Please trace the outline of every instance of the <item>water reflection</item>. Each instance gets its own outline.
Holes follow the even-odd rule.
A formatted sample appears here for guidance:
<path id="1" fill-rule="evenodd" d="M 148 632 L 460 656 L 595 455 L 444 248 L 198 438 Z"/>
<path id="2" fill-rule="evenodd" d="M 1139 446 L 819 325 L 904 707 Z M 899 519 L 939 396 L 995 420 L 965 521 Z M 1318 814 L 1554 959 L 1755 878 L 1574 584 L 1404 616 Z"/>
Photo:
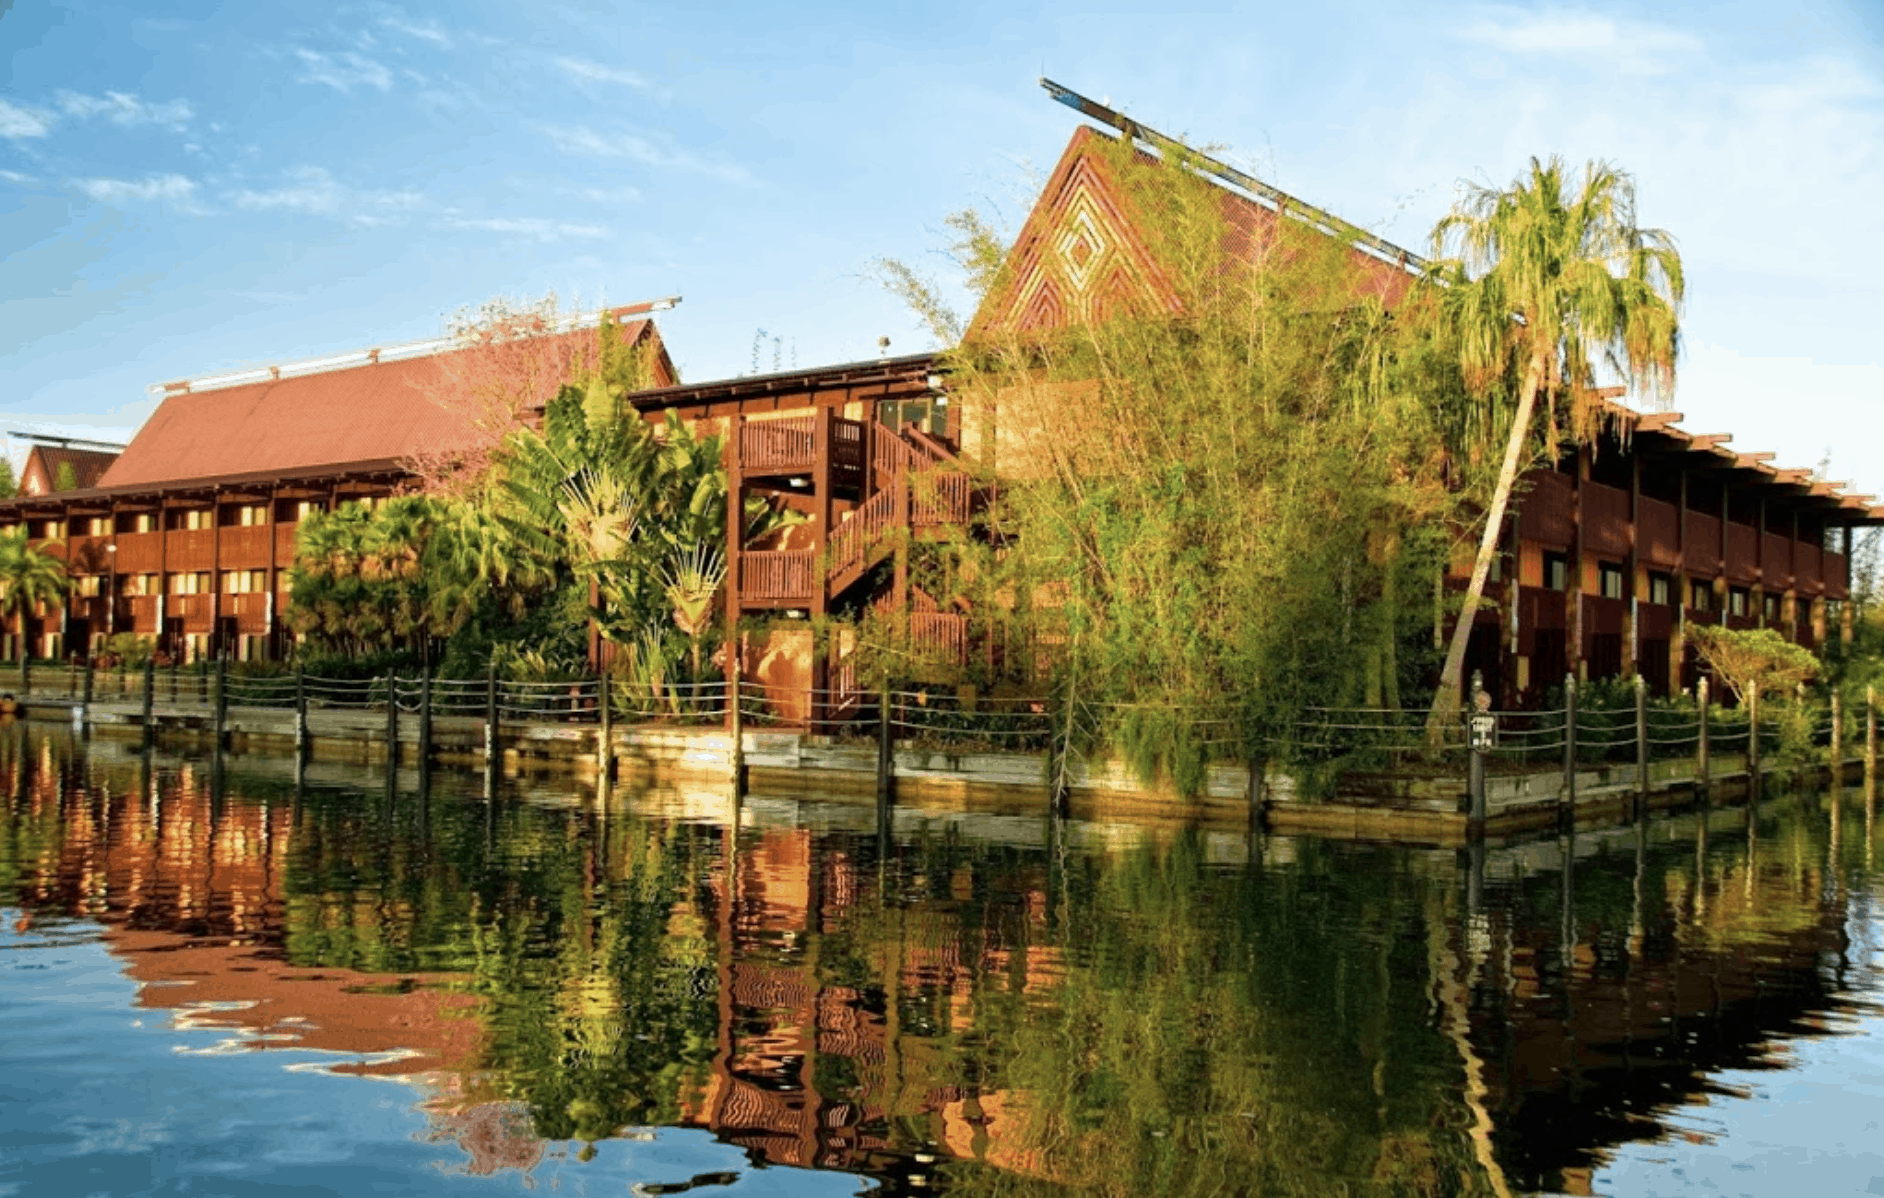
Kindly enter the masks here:
<path id="1" fill-rule="evenodd" d="M 1013 1193 L 1592 1193 L 1620 1144 L 1714 1142 L 1725 1132 L 1691 1117 L 1697 1104 L 1744 1093 L 1721 1077 L 1789 1067 L 1791 1042 L 1850 1031 L 1878 1061 L 1875 824 L 1848 801 L 1834 820 L 1816 795 L 1458 854 L 1336 842 L 1053 823 L 1029 814 L 899 812 L 881 829 L 869 807 L 754 800 L 732 822 L 723 796 L 619 791 L 602 798 L 553 789 L 483 802 L 480 779 L 438 776 L 429 795 L 318 765 L 231 758 L 212 787 L 210 764 L 135 757 L 15 730 L 0 737 L 0 903 L 21 909 L 19 932 L 76 915 L 90 921 L 136 985 L 136 1005 L 207 1036 L 174 1069 L 215 1069 L 213 1058 L 293 1049 L 297 1069 L 398 1080 L 417 1090 L 430 1144 L 455 1147 L 470 1174 L 516 1172 L 651 1128 L 699 1127 L 760 1163 L 867 1174 L 894 1192 Z M 707 1170 L 688 1184 L 725 1185 L 734 1174 Z"/>

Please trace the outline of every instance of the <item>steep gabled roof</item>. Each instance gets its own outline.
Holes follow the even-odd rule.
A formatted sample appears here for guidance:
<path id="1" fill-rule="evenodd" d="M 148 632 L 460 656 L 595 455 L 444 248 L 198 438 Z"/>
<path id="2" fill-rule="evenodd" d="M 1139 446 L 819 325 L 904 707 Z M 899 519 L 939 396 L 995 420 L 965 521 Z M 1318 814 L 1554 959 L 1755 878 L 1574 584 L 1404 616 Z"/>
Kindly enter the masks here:
<path id="1" fill-rule="evenodd" d="M 96 487 L 100 479 L 120 454 L 111 451 L 75 449 L 67 446 L 35 445 L 29 453 L 22 471 L 19 491 L 21 495 L 34 496 L 50 493 L 57 489 L 60 466 L 70 465 L 75 482 L 67 490 Z"/>
<path id="2" fill-rule="evenodd" d="M 1042 331 L 1103 316 L 1111 305 L 1149 299 L 1153 307 L 1176 313 L 1179 298 L 1148 249 L 1105 154 L 1114 143 L 1108 134 L 1083 125 L 1076 129 L 1008 255 L 1003 284 L 981 303 L 968 338 L 998 330 Z M 1247 258 L 1273 237 L 1280 212 L 1217 181 L 1225 225 L 1224 262 Z M 1387 304 L 1397 303 L 1412 286 L 1415 276 L 1404 268 L 1357 250 L 1353 254 L 1368 288 Z"/>
<path id="3" fill-rule="evenodd" d="M 462 415 L 440 405 L 436 398 L 452 381 L 453 358 L 470 351 L 457 350 L 389 361 L 371 360 L 346 368 L 291 375 L 211 390 L 180 389 L 169 395 L 96 485 L 109 490 L 225 476 L 307 472 L 328 465 L 393 460 L 466 448 L 478 439 Z M 657 382 L 672 383 L 675 373 L 650 319 L 621 322 L 621 339 L 629 345 L 648 344 L 655 350 Z M 553 334 L 560 339 L 593 336 L 593 329 Z"/>

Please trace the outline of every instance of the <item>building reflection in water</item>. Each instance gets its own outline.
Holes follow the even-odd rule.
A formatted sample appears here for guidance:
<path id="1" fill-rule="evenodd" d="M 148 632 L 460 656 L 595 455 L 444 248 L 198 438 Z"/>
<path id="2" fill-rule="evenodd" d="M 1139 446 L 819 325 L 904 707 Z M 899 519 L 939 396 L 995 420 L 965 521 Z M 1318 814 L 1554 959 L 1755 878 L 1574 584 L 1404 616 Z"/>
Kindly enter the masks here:
<path id="1" fill-rule="evenodd" d="M 894 835 L 880 837 L 868 808 L 750 803 L 735 830 L 720 804 L 622 791 L 604 805 L 557 796 L 507 796 L 494 806 L 442 784 L 427 800 L 369 785 L 295 784 L 287 763 L 233 759 L 219 799 L 202 764 L 88 756 L 67 738 L 0 733 L 0 902 L 97 919 L 149 1008 L 227 1032 L 218 1052 L 292 1047 L 334 1071 L 401 1079 L 418 1088 L 437 1140 L 459 1144 L 471 1172 L 533 1168 L 549 1141 L 593 1141 L 640 1127 L 701 1126 L 769 1163 L 852 1171 L 951 1192 L 1317 1190 L 1340 1184 L 1388 1193 L 1589 1192 L 1592 1174 L 1622 1142 L 1706 1132 L 1672 1123 L 1670 1113 L 1720 1092 L 1723 1071 L 1786 1067 L 1786 1042 L 1850 1028 L 1864 1001 L 1848 969 L 1855 894 L 1875 895 L 1874 830 L 1851 805 L 1836 824 L 1814 796 L 1463 854 L 1155 829 L 1048 826 L 1044 819 L 898 812 Z"/>

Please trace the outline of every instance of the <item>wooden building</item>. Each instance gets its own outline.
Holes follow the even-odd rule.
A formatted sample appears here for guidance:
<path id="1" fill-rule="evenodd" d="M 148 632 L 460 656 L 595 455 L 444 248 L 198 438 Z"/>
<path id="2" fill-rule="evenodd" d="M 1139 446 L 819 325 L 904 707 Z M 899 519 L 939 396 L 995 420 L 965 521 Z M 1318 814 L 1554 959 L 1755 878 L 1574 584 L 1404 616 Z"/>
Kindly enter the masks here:
<path id="1" fill-rule="evenodd" d="M 60 490 L 76 490 L 96 487 L 104 474 L 121 453 L 124 446 L 49 436 L 27 435 L 33 443 L 21 471 L 17 492 L 23 496 L 38 497 Z"/>
<path id="2" fill-rule="evenodd" d="M 154 639 L 160 652 L 179 662 L 223 653 L 242 659 L 275 657 L 283 650 L 289 574 L 299 521 L 349 501 L 378 502 L 414 480 L 413 463 L 475 446 L 481 436 L 447 397 L 464 384 L 465 355 L 481 352 L 447 340 L 364 351 L 314 362 L 163 385 L 163 401 L 126 449 L 88 487 L 23 495 L 0 503 L 0 528 L 26 527 L 32 542 L 67 561 L 75 585 L 67 606 L 6 627 L 10 653 L 18 654 L 22 635 L 32 656 L 93 652 L 110 635 L 127 632 Z M 657 382 L 672 383 L 677 378 L 645 304 L 610 311 L 625 344 L 647 347 Z M 595 339 L 592 329 L 516 341 L 519 355 L 543 344 L 551 353 L 581 353 Z"/>

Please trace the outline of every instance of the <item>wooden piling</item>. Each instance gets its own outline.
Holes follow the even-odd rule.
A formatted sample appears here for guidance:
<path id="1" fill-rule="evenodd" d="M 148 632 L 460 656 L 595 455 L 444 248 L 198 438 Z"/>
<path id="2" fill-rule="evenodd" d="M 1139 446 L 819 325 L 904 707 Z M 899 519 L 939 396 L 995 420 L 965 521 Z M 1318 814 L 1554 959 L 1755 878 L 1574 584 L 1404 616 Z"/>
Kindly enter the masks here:
<path id="1" fill-rule="evenodd" d="M 420 693 L 420 712 L 418 761 L 422 770 L 429 768 L 431 760 L 432 726 L 432 678 L 429 670 L 422 675 Z"/>
<path id="2" fill-rule="evenodd" d="M 1560 795 L 1560 823 L 1573 822 L 1576 799 L 1577 764 L 1577 684 L 1575 674 L 1567 672 L 1564 685 L 1565 711 L 1562 780 Z"/>
<path id="3" fill-rule="evenodd" d="M 1710 788 L 1710 691 L 1708 679 L 1703 676 L 1696 685 L 1699 721 L 1697 755 L 1698 786 L 1705 797 Z"/>
<path id="4" fill-rule="evenodd" d="M 397 769 L 399 759 L 397 682 L 396 671 L 389 669 L 386 679 L 386 727 L 387 761 L 389 771 Z"/>
<path id="5" fill-rule="evenodd" d="M 1748 689 L 1748 722 L 1747 767 L 1750 787 L 1753 794 L 1757 796 L 1760 773 L 1759 738 L 1760 691 L 1757 685 Z"/>
<path id="6" fill-rule="evenodd" d="M 1649 749 L 1647 710 L 1647 680 L 1638 672 L 1634 678 L 1636 749 L 1637 782 L 1636 791 L 1637 814 L 1646 809 L 1650 787 L 1649 778 Z"/>
<path id="7" fill-rule="evenodd" d="M 216 748 L 220 751 L 225 745 L 228 706 L 227 689 L 227 662 L 225 658 L 218 657 L 216 662 L 214 708 L 214 734 Z"/>
<path id="8" fill-rule="evenodd" d="M 605 672 L 597 679 L 598 701 L 597 767 L 599 778 L 605 783 L 612 781 L 615 769 L 612 726 L 612 686 Z"/>
<path id="9" fill-rule="evenodd" d="M 891 801 L 893 785 L 892 778 L 894 763 L 892 740 L 891 714 L 892 692 L 886 682 L 880 689 L 879 700 L 877 747 L 876 799 L 879 809 L 886 808 Z"/>
<path id="10" fill-rule="evenodd" d="M 1877 728 L 1875 686 L 1866 686 L 1866 719 L 1864 773 L 1864 799 L 1868 816 L 1875 806 L 1877 793 Z"/>
<path id="11" fill-rule="evenodd" d="M 154 734 L 155 668 L 153 659 L 147 658 L 144 670 L 142 704 L 142 722 L 143 744 L 147 749 L 152 745 Z"/>
<path id="12" fill-rule="evenodd" d="M 1467 833 L 1475 838 L 1482 835 L 1487 816 L 1485 757 L 1476 735 L 1468 732 L 1468 790 Z M 1481 672 L 1474 670 L 1470 685 L 1471 694 L 1470 715 L 1475 718 L 1485 705 Z"/>
<path id="13" fill-rule="evenodd" d="M 1830 693 L 1830 737 L 1828 751 L 1830 770 L 1830 780 L 1834 795 L 1842 787 L 1843 775 L 1843 714 L 1841 697 L 1835 686 Z"/>
<path id="14" fill-rule="evenodd" d="M 730 756 L 735 799 L 744 793 L 746 777 L 743 736 L 742 671 L 739 640 L 735 637 L 732 647 L 731 660 L 731 672 L 729 684 L 731 733 L 732 742 Z"/>
<path id="15" fill-rule="evenodd" d="M 498 687 L 494 654 L 487 668 L 484 722 L 484 761 L 487 772 L 494 772 L 498 749 L 497 745 L 499 716 Z"/>
<path id="16" fill-rule="evenodd" d="M 295 674 L 295 754 L 297 763 L 304 761 L 307 755 L 309 734 L 305 670 L 297 663 Z"/>
<path id="17" fill-rule="evenodd" d="M 90 721 L 90 712 L 95 691 L 95 666 L 89 659 L 84 667 L 83 690 L 83 696 L 81 710 L 81 722 L 89 727 Z"/>

